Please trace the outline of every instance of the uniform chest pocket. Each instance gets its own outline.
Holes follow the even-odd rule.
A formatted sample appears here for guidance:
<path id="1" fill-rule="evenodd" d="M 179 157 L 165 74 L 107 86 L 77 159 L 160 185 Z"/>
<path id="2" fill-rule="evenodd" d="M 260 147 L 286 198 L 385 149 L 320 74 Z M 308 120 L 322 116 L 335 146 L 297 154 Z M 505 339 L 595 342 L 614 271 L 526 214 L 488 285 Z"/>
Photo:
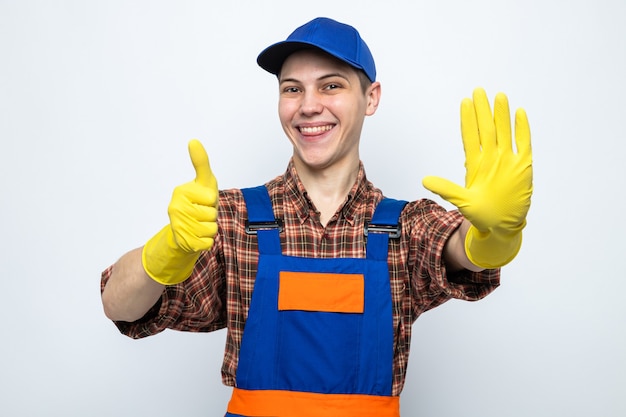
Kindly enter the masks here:
<path id="1" fill-rule="evenodd" d="M 302 311 L 342 313 L 364 313 L 364 275 L 358 274 L 297 272 L 281 271 L 279 278 L 278 311 L 284 311 L 297 310 Z"/>

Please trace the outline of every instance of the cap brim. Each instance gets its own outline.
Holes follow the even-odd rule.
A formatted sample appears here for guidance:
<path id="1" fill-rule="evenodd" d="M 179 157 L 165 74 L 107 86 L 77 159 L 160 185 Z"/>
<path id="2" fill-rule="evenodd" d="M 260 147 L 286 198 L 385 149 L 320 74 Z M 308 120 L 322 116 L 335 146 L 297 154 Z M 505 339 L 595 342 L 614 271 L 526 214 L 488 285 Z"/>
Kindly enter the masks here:
<path id="1" fill-rule="evenodd" d="M 345 62 L 354 67 L 359 68 L 360 67 L 351 62 L 349 62 L 333 53 L 333 52 L 321 47 L 317 44 L 299 41 L 282 41 L 268 47 L 259 54 L 257 58 L 257 62 L 260 67 L 269 72 L 276 75 L 280 73 L 283 64 L 287 57 L 298 50 L 307 49 L 316 49 L 324 52 L 340 60 Z"/>
<path id="2" fill-rule="evenodd" d="M 283 64 L 289 55 L 301 49 L 312 48 L 321 49 L 318 47 L 309 43 L 290 41 L 282 41 L 268 47 L 258 55 L 257 60 L 258 65 L 270 73 L 277 75 L 279 74 Z"/>

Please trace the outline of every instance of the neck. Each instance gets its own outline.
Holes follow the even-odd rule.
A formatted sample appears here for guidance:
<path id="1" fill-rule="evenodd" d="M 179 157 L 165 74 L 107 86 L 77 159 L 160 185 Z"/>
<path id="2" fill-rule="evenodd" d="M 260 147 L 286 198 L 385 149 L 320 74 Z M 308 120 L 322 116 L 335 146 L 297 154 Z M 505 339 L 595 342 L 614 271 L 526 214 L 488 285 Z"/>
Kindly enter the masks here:
<path id="1" fill-rule="evenodd" d="M 313 170 L 295 162 L 296 169 L 299 177 L 309 197 L 317 209 L 320 213 L 320 221 L 325 226 L 339 208 L 345 201 L 357 178 L 360 166 L 358 160 L 350 166 L 337 169 L 331 169 Z"/>

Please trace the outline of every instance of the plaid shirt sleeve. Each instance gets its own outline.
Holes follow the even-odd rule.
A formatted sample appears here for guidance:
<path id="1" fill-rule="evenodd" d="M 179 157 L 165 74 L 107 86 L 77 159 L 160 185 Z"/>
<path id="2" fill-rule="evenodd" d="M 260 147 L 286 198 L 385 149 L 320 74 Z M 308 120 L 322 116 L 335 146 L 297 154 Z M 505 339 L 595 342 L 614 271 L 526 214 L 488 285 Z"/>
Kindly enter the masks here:
<path id="1" fill-rule="evenodd" d="M 438 306 L 451 298 L 469 301 L 476 301 L 483 298 L 499 286 L 500 270 L 488 270 L 477 273 L 466 270 L 454 273 L 447 273 L 443 259 L 443 249 L 450 236 L 460 225 L 464 217 L 457 211 L 447 211 L 431 200 L 421 200 L 409 204 L 403 213 L 406 224 L 408 240 L 408 256 L 407 263 L 410 267 L 412 311 L 414 320 L 422 313 Z"/>
<path id="2" fill-rule="evenodd" d="M 160 300 L 142 318 L 134 322 L 115 321 L 114 323 L 121 333 L 135 339 L 143 338 L 157 334 L 168 328 L 181 331 L 206 332 L 217 330 L 226 327 L 225 312 L 222 307 L 225 290 L 223 278 L 214 279 L 218 274 L 216 269 L 209 265 L 209 257 L 201 256 L 190 278 L 180 284 L 166 287 Z M 109 280 L 113 266 L 111 266 L 102 273 L 101 286 L 101 291 Z"/>

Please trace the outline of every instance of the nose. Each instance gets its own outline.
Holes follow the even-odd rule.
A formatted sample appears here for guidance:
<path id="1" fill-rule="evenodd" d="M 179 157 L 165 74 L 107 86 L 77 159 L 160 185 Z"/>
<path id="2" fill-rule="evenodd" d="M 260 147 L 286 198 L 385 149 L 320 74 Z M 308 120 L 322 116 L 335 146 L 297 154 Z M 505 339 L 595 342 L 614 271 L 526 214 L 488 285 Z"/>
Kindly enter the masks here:
<path id="1" fill-rule="evenodd" d="M 302 96 L 302 102 L 301 100 L 300 110 L 301 114 L 308 116 L 311 115 L 319 114 L 323 111 L 323 107 L 322 99 L 317 91 L 311 90 L 306 90 Z"/>

